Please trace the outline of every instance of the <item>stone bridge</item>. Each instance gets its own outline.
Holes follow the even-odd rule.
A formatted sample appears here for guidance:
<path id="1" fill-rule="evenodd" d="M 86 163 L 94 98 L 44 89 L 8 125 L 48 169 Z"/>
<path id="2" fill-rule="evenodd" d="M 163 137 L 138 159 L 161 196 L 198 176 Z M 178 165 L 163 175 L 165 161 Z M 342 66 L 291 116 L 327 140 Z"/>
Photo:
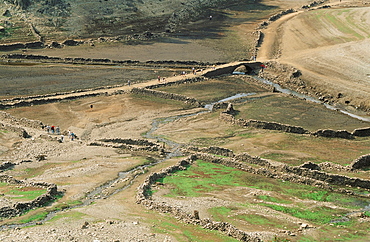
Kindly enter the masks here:
<path id="1" fill-rule="evenodd" d="M 262 62 L 250 61 L 246 61 L 244 62 L 235 62 L 222 65 L 216 67 L 215 69 L 207 71 L 203 76 L 208 77 L 212 77 L 221 75 L 226 74 L 232 74 L 237 68 L 242 67 L 244 66 L 246 69 L 246 74 L 249 74 L 253 72 L 253 71 L 257 71 L 261 69 L 263 64 Z"/>

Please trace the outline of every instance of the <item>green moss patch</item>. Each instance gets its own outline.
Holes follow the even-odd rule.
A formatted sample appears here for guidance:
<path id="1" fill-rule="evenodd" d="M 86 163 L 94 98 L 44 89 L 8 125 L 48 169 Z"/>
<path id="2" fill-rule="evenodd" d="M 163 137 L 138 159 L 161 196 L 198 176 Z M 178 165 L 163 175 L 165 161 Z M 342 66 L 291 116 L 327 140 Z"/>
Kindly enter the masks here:
<path id="1" fill-rule="evenodd" d="M 35 199 L 41 195 L 46 193 L 48 191 L 47 190 L 43 188 L 35 187 L 21 186 L 2 182 L 1 184 L 0 182 L 0 194 L 6 198 L 15 201 L 30 201 Z"/>

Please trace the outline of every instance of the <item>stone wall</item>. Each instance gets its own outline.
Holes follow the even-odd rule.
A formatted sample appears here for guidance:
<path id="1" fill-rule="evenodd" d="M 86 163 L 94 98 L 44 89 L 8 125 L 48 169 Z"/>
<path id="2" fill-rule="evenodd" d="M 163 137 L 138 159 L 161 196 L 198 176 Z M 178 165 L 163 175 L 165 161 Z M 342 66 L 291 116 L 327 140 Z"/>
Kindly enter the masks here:
<path id="1" fill-rule="evenodd" d="M 29 106 L 46 104 L 51 103 L 59 102 L 68 100 L 72 100 L 80 98 L 94 97 L 97 96 L 102 95 L 102 93 L 82 93 L 78 95 L 68 96 L 61 96 L 59 93 L 54 96 L 49 95 L 45 95 L 45 97 L 40 96 L 40 98 L 35 98 L 29 97 L 28 99 L 26 98 L 12 102 L 6 101 L 8 100 L 3 100 L 0 104 L 0 110 L 2 110 L 12 108 Z M 75 92 L 70 92 L 73 93 Z"/>
<path id="2" fill-rule="evenodd" d="M 45 104 L 58 102 L 72 100 L 82 98 L 93 97 L 101 95 L 107 95 L 109 94 L 103 90 L 124 86 L 122 85 L 117 85 L 113 86 L 110 86 L 95 88 L 71 91 L 71 92 L 54 93 L 50 94 L 22 97 L 18 97 L 11 99 L 6 99 L 0 100 L 0 110 L 8 109 L 11 108 Z M 175 94 L 152 90 L 163 86 L 178 85 L 182 84 L 198 82 L 206 80 L 207 79 L 201 76 L 196 77 L 183 79 L 177 81 L 158 84 L 150 86 L 146 89 L 138 88 L 134 88 L 129 92 L 139 94 L 156 96 L 162 98 L 176 100 L 184 102 L 197 107 L 201 107 L 202 105 L 200 102 L 193 98 L 188 97 L 179 94 Z M 128 92 L 120 89 L 110 95 L 118 95 L 123 94 Z M 5 112 L 0 113 L 0 121 L 2 117 L 6 117 Z M 23 124 L 27 123 L 26 120 L 21 121 Z M 37 125 L 37 120 L 34 125 L 38 126 Z"/>
<path id="3" fill-rule="evenodd" d="M 279 19 L 283 16 L 291 13 L 296 12 L 296 10 L 292 9 L 286 9 L 288 10 L 284 10 L 272 16 L 268 19 L 268 21 L 273 22 Z"/>
<path id="4" fill-rule="evenodd" d="M 56 185 L 43 182 L 30 182 L 30 183 L 23 181 L 18 180 L 12 177 L 5 175 L 0 175 L 0 181 L 5 183 L 14 184 L 27 187 L 39 187 L 47 190 L 45 194 L 41 195 L 35 199 L 31 201 L 25 202 L 16 202 L 10 206 L 0 207 L 0 217 L 7 218 L 11 217 L 18 216 L 29 210 L 33 209 L 37 207 L 41 207 L 55 200 L 56 196 L 59 195 Z"/>
<path id="5" fill-rule="evenodd" d="M 36 42 L 22 43 L 21 43 L 6 44 L 0 45 L 0 51 L 11 51 L 19 49 L 36 48 L 44 48 L 44 43 L 39 41 Z"/>
<path id="6" fill-rule="evenodd" d="M 225 148 L 212 146 L 208 147 L 203 147 L 201 148 L 193 146 L 190 146 L 185 149 L 186 152 L 195 152 L 208 153 L 223 156 L 229 157 L 233 157 L 234 155 L 233 151 L 229 149 Z"/>
<path id="7" fill-rule="evenodd" d="M 158 211 L 164 213 L 169 213 L 173 215 L 177 219 L 189 224 L 197 225 L 210 230 L 217 230 L 224 233 L 229 236 L 242 241 L 254 242 L 263 241 L 259 238 L 258 233 L 249 233 L 241 230 L 230 224 L 226 222 L 215 222 L 207 218 L 202 219 L 195 215 L 189 214 L 178 208 L 162 202 L 160 203 L 152 200 L 150 195 L 151 186 L 155 184 L 157 180 L 173 173 L 180 170 L 184 170 L 195 161 L 199 157 L 193 155 L 185 159 L 180 161 L 175 165 L 162 170 L 158 173 L 153 173 L 147 177 L 143 184 L 139 186 L 136 199 L 137 203 L 141 204 L 145 206 L 150 209 Z"/>
<path id="8" fill-rule="evenodd" d="M 361 169 L 370 168 L 370 154 L 366 154 L 368 155 L 364 155 L 353 161 L 349 166 L 351 170 Z"/>
<path id="9" fill-rule="evenodd" d="M 165 61 L 150 61 L 142 62 L 135 60 L 115 60 L 104 58 L 94 58 L 72 57 L 64 57 L 66 58 L 58 57 L 52 57 L 43 55 L 23 54 L 6 54 L 0 56 L 1 59 L 9 61 L 26 61 L 45 62 L 73 64 L 86 64 L 93 65 L 91 64 L 118 65 L 133 65 L 157 67 L 159 66 L 171 67 L 175 68 L 178 67 L 206 67 L 215 64 L 215 65 L 226 64 L 221 62 L 211 63 L 207 62 L 191 61 L 175 61 L 171 60 Z M 22 44 L 19 47 L 18 44 L 16 44 L 19 48 Z M 1 51 L 1 45 L 0 48 Z"/>
<path id="10" fill-rule="evenodd" d="M 20 137 L 27 138 L 31 137 L 27 132 L 26 130 L 20 127 L 14 126 L 9 124 L 5 124 L 0 122 L 0 130 L 4 130 L 17 133 Z"/>
<path id="11" fill-rule="evenodd" d="M 320 1 L 314 1 L 307 5 L 303 5 L 302 7 L 303 9 L 307 9 L 318 6 L 319 5 L 326 3 L 328 0 L 322 0 Z"/>
<path id="12" fill-rule="evenodd" d="M 276 130 L 282 131 L 284 132 L 302 134 L 307 134 L 310 132 L 309 131 L 302 128 L 303 127 L 293 126 L 287 125 L 274 122 L 268 122 L 256 120 L 252 120 L 236 119 L 233 115 L 223 112 L 220 115 L 220 119 L 226 122 L 232 123 L 232 124 L 244 127 L 252 127 L 261 129 Z"/>
<path id="13" fill-rule="evenodd" d="M 345 130 L 334 130 L 328 129 L 326 130 L 319 130 L 315 132 L 311 133 L 312 135 L 316 136 L 332 138 L 340 138 L 349 139 L 353 139 L 353 134 Z"/>
<path id="14" fill-rule="evenodd" d="M 369 137 L 370 135 L 370 127 L 366 128 L 355 129 L 352 134 L 352 135 L 360 137 Z"/>
<path id="15" fill-rule="evenodd" d="M 121 149 L 125 149 L 129 150 L 133 152 L 137 151 L 154 152 L 159 152 L 159 155 L 164 155 L 165 153 L 164 147 L 160 144 L 151 142 L 147 140 L 143 139 L 128 139 L 115 138 L 111 139 L 103 139 L 89 143 L 91 144 L 88 145 L 93 146 L 100 146 L 116 148 Z"/>
<path id="16" fill-rule="evenodd" d="M 279 171 L 283 173 L 289 174 L 293 174 L 297 175 L 301 177 L 309 178 L 320 181 L 325 182 L 332 185 L 348 186 L 355 187 L 359 187 L 365 189 L 370 190 L 370 180 L 362 179 L 358 178 L 354 178 L 342 175 L 338 175 L 321 171 L 317 169 L 312 169 L 307 166 L 296 166 L 294 167 L 283 164 L 281 165 L 273 165 L 267 160 L 263 159 L 259 157 L 253 157 L 245 153 L 241 153 L 243 154 L 236 155 L 235 159 L 245 162 L 258 165 L 274 171 Z M 349 171 L 351 169 L 357 169 L 358 167 L 362 167 L 362 165 L 369 167 L 370 165 L 370 155 L 362 156 L 354 161 L 352 163 L 348 168 L 340 167 L 336 165 L 337 169 L 341 170 L 345 170 Z M 321 169 L 322 166 L 318 165 Z M 328 166 L 326 163 L 324 166 Z"/>
<path id="17" fill-rule="evenodd" d="M 17 118 L 3 111 L 0 111 L 0 120 L 2 120 L 10 123 L 13 125 L 18 125 L 24 127 L 39 128 L 39 129 L 43 127 L 44 126 L 42 122 L 37 120 L 32 120 L 25 118 Z"/>
<path id="18" fill-rule="evenodd" d="M 187 159 L 179 161 L 176 165 L 169 167 L 157 173 L 153 173 L 147 177 L 144 183 L 138 189 L 137 198 L 137 203 L 142 204 L 150 209 L 165 213 L 170 213 L 178 219 L 190 224 L 196 224 L 204 228 L 218 230 L 234 238 L 244 241 L 260 241 L 260 238 L 254 234 L 244 232 L 229 224 L 224 222 L 214 222 L 209 219 L 200 219 L 199 216 L 189 214 L 177 207 L 172 206 L 163 202 L 159 203 L 152 200 L 150 193 L 153 185 L 157 183 L 158 179 L 168 176 L 177 171 L 184 170 L 193 164 L 195 160 L 200 159 L 205 161 L 219 164 L 243 170 L 247 172 L 264 176 L 269 178 L 280 179 L 287 181 L 319 187 L 331 191 L 352 195 L 367 197 L 366 195 L 355 194 L 351 191 L 344 188 L 333 187 L 332 185 L 344 187 L 348 186 L 355 187 L 359 187 L 370 191 L 370 180 L 355 178 L 323 172 L 316 169 L 310 169 L 310 166 L 303 166 L 291 167 L 284 164 L 278 165 L 273 165 L 268 161 L 257 157 L 253 157 L 245 153 L 229 158 L 223 158 L 205 153 L 197 153 L 189 156 Z M 260 166 L 258 167 L 248 165 L 248 163 Z"/>
<path id="19" fill-rule="evenodd" d="M 148 95 L 161 98 L 175 100 L 183 102 L 187 104 L 189 104 L 196 107 L 202 107 L 202 105 L 199 101 L 194 98 L 191 98 L 183 95 L 170 93 L 165 92 L 161 91 L 156 91 L 151 89 L 141 88 L 133 88 L 131 91 L 132 93 L 137 94 L 144 95 L 148 96 Z"/>
<path id="20" fill-rule="evenodd" d="M 195 76 L 197 77 L 183 79 L 175 81 L 170 82 L 160 83 L 153 85 L 145 87 L 147 89 L 154 89 L 166 86 L 178 85 L 185 84 L 200 82 L 207 80 L 209 80 L 208 79 L 202 76 Z"/>
<path id="21" fill-rule="evenodd" d="M 311 132 L 303 128 L 298 126 L 294 126 L 272 122 L 253 120 L 236 119 L 233 115 L 226 112 L 222 112 L 219 117 L 223 121 L 236 125 L 243 127 L 251 127 L 255 128 L 273 130 L 277 130 L 290 133 L 303 134 L 308 134 L 316 136 L 331 138 L 337 138 L 352 139 L 356 136 L 362 136 L 360 137 L 370 136 L 369 128 L 362 129 L 358 129 L 351 133 L 345 130 L 334 130 L 328 129 L 324 130 L 320 130 L 313 132 Z"/>

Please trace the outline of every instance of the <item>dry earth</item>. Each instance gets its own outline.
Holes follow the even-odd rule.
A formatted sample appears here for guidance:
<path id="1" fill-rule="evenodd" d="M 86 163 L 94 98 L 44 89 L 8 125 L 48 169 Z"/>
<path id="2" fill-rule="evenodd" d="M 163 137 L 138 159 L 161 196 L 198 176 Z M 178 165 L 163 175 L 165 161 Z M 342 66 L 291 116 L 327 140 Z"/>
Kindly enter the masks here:
<path id="1" fill-rule="evenodd" d="M 79 136 L 79 140 L 71 141 L 66 138 L 64 143 L 44 139 L 45 131 L 28 128 L 26 129 L 35 139 L 21 139 L 12 133 L 0 133 L 0 160 L 18 162 L 33 158 L 39 154 L 47 154 L 47 161 L 23 163 L 4 173 L 19 178 L 25 178 L 31 170 L 33 174 L 28 180 L 56 183 L 59 189 L 65 189 L 65 195 L 57 203 L 84 200 L 86 193 L 115 178 L 119 171 L 126 171 L 150 158 L 151 154 L 146 154 L 117 151 L 115 148 L 88 146 L 89 142 L 103 138 L 142 138 L 142 134 L 150 129 L 152 121 L 157 118 L 184 114 L 200 110 L 184 110 L 177 105 L 165 103 L 159 107 L 148 100 L 132 95 L 118 95 L 82 99 L 75 101 L 6 110 L 16 117 L 26 117 L 30 119 L 41 120 L 44 124 L 57 125 L 63 130 L 71 130 Z M 311 11 L 303 11 L 288 15 L 269 25 L 265 31 L 265 40 L 258 53 L 258 60 L 274 60 L 292 65 L 301 70 L 306 81 L 324 92 L 340 93 L 357 106 L 356 98 L 368 105 L 369 80 L 367 76 L 370 64 L 368 59 L 369 53 L 368 26 L 370 19 L 368 6 L 350 1 L 334 1 L 333 8 Z M 138 176 L 128 188 L 104 199 L 104 194 L 108 194 L 116 187 L 124 187 L 129 180 L 122 179 L 107 188 L 91 205 L 79 207 L 58 213 L 56 217 L 40 225 L 18 229 L 4 229 L 0 234 L 0 241 L 192 241 L 181 233 L 191 230 L 199 241 L 228 241 L 217 234 L 201 231 L 177 221 L 170 216 L 147 210 L 135 202 L 136 188 L 145 180 L 145 174 Z M 41 54 L 50 56 L 71 57 L 150 60 L 178 60 L 223 61 L 228 60 L 223 53 L 192 39 L 185 41 L 173 41 L 131 46 L 113 45 L 70 47 L 64 49 L 28 50 L 32 54 Z M 216 119 L 204 119 L 198 116 L 196 122 L 192 118 L 188 118 L 184 125 L 176 128 L 193 136 L 194 124 L 198 121 L 201 128 L 213 127 L 213 133 L 228 129 L 229 125 L 220 122 Z M 228 203 L 227 199 L 218 198 L 210 199 L 201 199 L 194 201 L 182 201 L 177 205 L 187 208 L 192 204 L 206 215 L 206 208 L 213 204 Z M 353 31 L 339 31 L 336 25 L 321 16 L 335 16 L 339 23 L 345 16 L 344 11 L 352 16 Z M 309 1 L 262 1 L 267 5 L 278 6 L 282 9 L 301 6 Z M 147 169 L 154 172 L 175 163 L 179 158 L 172 158 Z M 246 32 L 251 30 L 251 23 L 243 23 L 233 26 L 241 36 Z M 163 232 L 155 229 L 163 223 L 173 224 L 177 226 Z M 273 142 L 274 137 L 279 140 L 279 135 L 271 135 L 267 142 Z M 268 242 L 273 239 L 273 235 L 267 233 L 265 238 Z M 52 205 L 35 211 L 30 214 L 50 209 Z M 348 4 L 361 6 L 354 8 L 347 8 Z M 257 146 L 252 148 L 262 153 Z M 295 223 L 300 222 L 290 218 Z"/>
<path id="2" fill-rule="evenodd" d="M 326 93 L 334 97 L 342 96 L 340 101 L 342 104 L 346 101 L 351 103 L 355 107 L 369 108 L 369 81 L 370 83 L 369 71 L 370 63 L 368 58 L 369 54 L 369 31 L 367 27 L 369 23 L 369 2 L 363 1 L 359 2 L 349 1 L 335 1 L 330 3 L 331 8 L 327 8 L 313 11 L 299 11 L 285 16 L 273 23 L 267 29 L 265 33 L 265 40 L 258 55 L 261 60 L 276 60 L 281 63 L 286 63 L 293 66 L 302 71 L 304 80 L 311 86 L 317 87 L 317 92 Z"/>

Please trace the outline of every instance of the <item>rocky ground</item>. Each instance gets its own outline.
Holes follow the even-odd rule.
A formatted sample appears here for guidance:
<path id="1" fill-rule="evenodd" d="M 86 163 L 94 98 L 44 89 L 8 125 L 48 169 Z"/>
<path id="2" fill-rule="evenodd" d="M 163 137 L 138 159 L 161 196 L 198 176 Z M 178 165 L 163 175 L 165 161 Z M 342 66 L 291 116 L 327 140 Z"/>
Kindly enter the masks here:
<path id="1" fill-rule="evenodd" d="M 154 105 L 150 100 L 125 94 L 81 99 L 70 102 L 64 102 L 6 110 L 13 115 L 41 121 L 45 124 L 59 126 L 62 131 L 73 130 L 80 138 L 72 142 L 66 135 L 63 143 L 59 143 L 60 135 L 47 134 L 46 130 L 24 127 L 34 139 L 24 139 L 12 132 L 0 132 L 0 160 L 20 163 L 13 169 L 4 173 L 29 180 L 56 183 L 64 195 L 59 204 L 80 200 L 85 201 L 86 194 L 105 183 L 117 177 L 119 171 L 126 171 L 154 157 L 160 159 L 160 155 L 122 151 L 109 147 L 89 146 L 90 142 L 104 138 L 127 137 L 139 139 L 145 131 L 150 129 L 152 121 L 157 118 L 185 114 L 199 110 L 184 110 L 177 105 L 168 104 Z M 302 71 L 307 86 L 315 87 L 318 93 L 334 95 L 341 102 L 349 101 L 357 106 L 361 104 L 357 99 L 367 105 L 369 93 L 367 71 L 369 66 L 367 49 L 368 44 L 366 24 L 369 18 L 367 4 L 345 1 L 335 1 L 329 13 L 342 21 L 341 10 L 356 4 L 360 7 L 348 8 L 354 22 L 358 24 L 355 33 L 344 35 L 326 22 L 319 21 L 309 25 L 315 11 L 299 11 L 285 16 L 262 30 L 265 34 L 264 41 L 258 52 L 257 61 L 276 61 L 291 65 Z M 0 241 L 185 241 L 184 237 L 177 237 L 185 230 L 197 231 L 169 216 L 148 210 L 135 202 L 136 188 L 145 180 L 145 174 L 117 180 L 102 191 L 89 206 L 83 206 L 57 213 L 52 220 L 44 221 L 33 227 L 3 229 L 0 233 Z M 216 1 L 199 1 L 200 6 L 191 1 L 142 1 L 119 1 L 108 0 L 104 7 L 96 2 L 84 3 L 77 1 L 53 1 L 53 7 L 42 6 L 41 2 L 28 8 L 36 10 L 30 18 L 42 35 L 56 26 L 69 28 L 70 34 L 82 33 L 80 37 L 96 37 L 102 35 L 116 35 L 117 31 L 124 33 L 146 31 L 147 29 L 172 32 L 177 29 L 177 23 L 190 21 L 188 16 L 195 7 L 201 7 L 205 11 L 198 11 L 191 21 L 202 21 L 211 14 L 218 13 L 214 8 Z M 120 44 L 72 47 L 53 49 L 28 50 L 28 53 L 64 57 L 71 57 L 150 60 L 174 60 L 227 61 L 224 50 L 219 51 L 214 45 L 207 46 L 193 39 L 175 39 L 128 46 Z M 173 199 L 172 202 L 190 212 L 196 207 L 207 218 L 207 207 L 223 204 L 227 205 L 231 200 L 215 197 L 185 200 Z M 82 71 L 86 80 L 90 81 L 99 79 L 91 76 L 90 68 L 97 77 L 108 73 L 118 80 L 120 69 L 108 72 L 105 67 L 99 68 L 80 66 L 77 71 Z M 229 129 L 229 125 L 218 120 L 199 117 L 197 125 L 201 128 L 213 127 L 213 133 Z M 282 9 L 302 6 L 310 1 L 261 1 L 267 6 L 278 6 Z M 178 162 L 178 158 L 172 158 L 150 168 L 151 173 Z M 57 70 L 43 65 L 51 74 L 52 78 L 65 77 L 67 66 Z M 36 17 L 40 10 L 52 15 L 48 28 Z M 202 231 L 198 237 L 205 241 L 222 241 L 218 236 Z M 241 36 L 252 28 L 246 23 L 240 21 L 235 27 Z M 178 228 L 161 231 L 161 223 L 175 224 Z M 101 20 L 110 21 L 115 28 L 105 30 Z M 138 26 L 128 21 L 137 15 L 143 24 Z M 133 183 L 125 189 L 112 195 L 112 191 L 126 186 L 132 178 Z M 17 83 L 28 79 L 27 73 L 16 77 Z M 35 161 L 35 157 L 41 154 L 46 155 L 46 161 Z M 280 139 L 279 135 L 272 136 L 265 143 Z M 166 199 L 157 194 L 155 199 L 167 202 L 172 199 Z M 156 17 L 158 21 L 149 22 L 146 16 Z M 273 239 L 274 234 L 268 234 L 264 239 L 268 241 Z M 156 78 L 157 73 L 153 72 L 147 77 Z M 45 212 L 54 205 L 40 209 Z M 133 79 L 137 72 L 132 72 L 129 77 Z M 316 234 L 316 229 L 311 229 L 308 233 Z M 6 70 L 19 67 L 6 66 Z M 229 1 L 221 1 L 217 4 L 225 4 Z M 20 162 L 23 160 L 33 160 L 33 162 Z M 64 14 L 71 17 L 64 20 Z M 190 123 L 188 129 L 195 129 Z M 184 17 L 176 19 L 177 14 Z M 253 197 L 259 191 L 253 191 Z"/>

